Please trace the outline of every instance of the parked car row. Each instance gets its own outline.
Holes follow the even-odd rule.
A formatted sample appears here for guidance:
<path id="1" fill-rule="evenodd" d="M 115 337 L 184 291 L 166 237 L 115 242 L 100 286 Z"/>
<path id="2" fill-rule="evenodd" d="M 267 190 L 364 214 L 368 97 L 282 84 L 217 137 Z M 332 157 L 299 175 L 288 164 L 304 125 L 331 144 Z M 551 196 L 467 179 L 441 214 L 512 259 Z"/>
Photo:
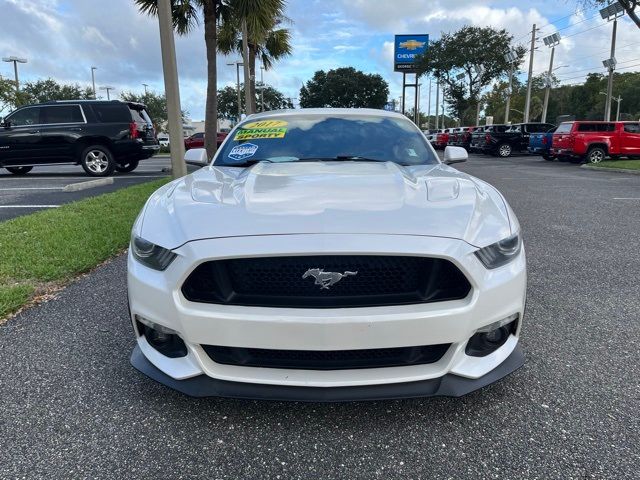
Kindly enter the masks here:
<path id="1" fill-rule="evenodd" d="M 470 152 L 490 154 L 501 157 L 508 157 L 514 153 L 528 153 L 541 156 L 548 161 L 556 159 L 563 161 L 598 163 L 608 158 L 640 158 L 640 122 L 571 121 L 562 123 L 557 127 L 548 123 L 526 123 L 507 125 L 502 124 L 470 127 L 461 127 L 425 132 L 432 145 L 438 150 L 450 145 L 463 147 Z"/>

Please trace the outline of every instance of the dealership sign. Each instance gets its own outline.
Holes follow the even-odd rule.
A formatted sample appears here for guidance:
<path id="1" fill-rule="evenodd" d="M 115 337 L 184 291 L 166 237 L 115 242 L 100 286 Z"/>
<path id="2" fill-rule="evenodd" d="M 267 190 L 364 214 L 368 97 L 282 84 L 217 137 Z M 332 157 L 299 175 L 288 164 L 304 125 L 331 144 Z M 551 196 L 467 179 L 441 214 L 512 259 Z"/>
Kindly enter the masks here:
<path id="1" fill-rule="evenodd" d="M 394 70 L 407 73 L 416 72 L 416 58 L 426 52 L 428 48 L 429 38 L 429 34 L 421 34 L 417 35 L 396 35 L 394 45 Z"/>

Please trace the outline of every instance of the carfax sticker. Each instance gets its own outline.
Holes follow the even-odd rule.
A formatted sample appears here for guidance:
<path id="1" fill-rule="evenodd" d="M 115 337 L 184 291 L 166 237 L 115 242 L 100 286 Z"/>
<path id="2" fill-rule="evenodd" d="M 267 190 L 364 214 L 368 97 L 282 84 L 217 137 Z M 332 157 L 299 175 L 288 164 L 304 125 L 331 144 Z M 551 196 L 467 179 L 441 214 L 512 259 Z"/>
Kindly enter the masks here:
<path id="1" fill-rule="evenodd" d="M 245 143 L 247 144 L 237 145 L 232 148 L 228 155 L 232 160 L 239 161 L 252 157 L 257 151 L 259 147 L 256 145 L 249 143 Z"/>

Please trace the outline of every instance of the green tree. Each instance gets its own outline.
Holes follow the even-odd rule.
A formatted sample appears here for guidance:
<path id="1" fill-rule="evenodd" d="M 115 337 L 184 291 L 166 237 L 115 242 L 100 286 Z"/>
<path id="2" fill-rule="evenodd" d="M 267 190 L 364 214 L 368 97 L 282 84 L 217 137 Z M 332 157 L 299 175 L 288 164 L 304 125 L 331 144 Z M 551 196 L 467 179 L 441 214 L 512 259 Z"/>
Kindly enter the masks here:
<path id="1" fill-rule="evenodd" d="M 5 115 L 11 110 L 15 107 L 16 98 L 15 83 L 16 82 L 0 77 L 0 115 Z"/>
<path id="2" fill-rule="evenodd" d="M 225 119 L 231 119 L 237 121 L 238 111 L 237 105 L 238 97 L 236 87 L 228 86 L 218 91 L 218 118 Z M 290 99 L 285 97 L 283 93 L 270 86 L 265 86 L 264 91 L 264 111 L 293 108 L 293 105 Z M 261 97 L 259 90 L 254 97 L 259 110 L 261 105 Z M 242 94 L 240 97 L 241 103 L 241 109 L 244 109 L 245 98 Z M 241 89 L 245 87 L 241 84 Z"/>
<path id="3" fill-rule="evenodd" d="M 512 66 L 505 58 L 510 49 L 513 38 L 505 29 L 499 30 L 489 27 L 465 26 L 453 34 L 443 33 L 441 38 L 431 43 L 427 52 L 417 60 L 420 73 L 428 73 L 439 79 L 448 100 L 449 110 L 465 124 L 475 123 L 475 112 L 473 108 L 480 102 L 481 91 L 495 81 L 506 76 Z M 514 51 L 519 65 L 525 53 L 524 47 L 517 47 Z M 470 117 L 469 112 L 474 112 Z"/>
<path id="4" fill-rule="evenodd" d="M 290 31 L 281 27 L 282 23 L 291 21 L 284 16 L 285 1 L 281 0 L 229 0 L 228 7 L 224 8 L 222 14 L 225 20 L 218 29 L 218 49 L 223 53 L 228 55 L 235 52 L 243 56 L 242 28 L 243 21 L 246 17 L 247 31 L 247 40 L 249 63 L 249 74 L 250 80 L 248 85 L 250 98 L 256 98 L 256 59 L 259 58 L 266 71 L 270 69 L 275 61 L 291 54 Z M 247 109 L 247 113 L 252 113 L 256 111 L 255 103 Z"/>
<path id="5" fill-rule="evenodd" d="M 366 74 L 351 67 L 345 67 L 325 72 L 321 70 L 316 72 L 312 78 L 300 89 L 300 105 L 304 108 L 320 107 L 369 108 L 382 109 L 387 102 L 389 91 L 388 83 L 378 74 Z"/>
<path id="6" fill-rule="evenodd" d="M 17 94 L 17 104 L 22 105 L 26 104 L 39 103 L 56 100 L 66 100 L 89 99 L 93 99 L 93 91 L 91 87 L 83 87 L 78 84 L 62 84 L 50 78 L 44 80 L 40 80 L 33 82 L 28 82 L 22 85 L 20 90 Z"/>
<path id="7" fill-rule="evenodd" d="M 216 142 L 217 134 L 217 69 L 216 65 L 217 53 L 217 22 L 221 18 L 220 14 L 224 4 L 223 0 L 171 0 L 171 6 L 174 30 L 180 35 L 188 35 L 203 17 L 204 24 L 204 33 L 207 61 L 207 92 L 205 108 L 205 147 L 209 156 L 213 156 L 217 148 Z M 146 14 L 158 16 L 157 0 L 134 0 L 140 11 Z"/>

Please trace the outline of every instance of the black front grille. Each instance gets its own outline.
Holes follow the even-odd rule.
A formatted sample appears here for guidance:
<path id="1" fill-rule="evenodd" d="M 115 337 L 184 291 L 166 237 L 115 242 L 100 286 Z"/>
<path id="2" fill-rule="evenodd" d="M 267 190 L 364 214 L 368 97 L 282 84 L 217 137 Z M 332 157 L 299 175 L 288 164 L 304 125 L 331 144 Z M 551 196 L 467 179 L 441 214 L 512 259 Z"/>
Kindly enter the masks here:
<path id="1" fill-rule="evenodd" d="M 436 345 L 391 348 L 352 350 L 326 351 L 291 350 L 279 350 L 202 345 L 208 356 L 216 363 L 239 366 L 311 370 L 334 370 L 391 367 L 428 364 L 437 362 L 443 357 L 451 344 L 438 344 Z"/>
<path id="2" fill-rule="evenodd" d="M 341 308 L 425 303 L 466 298 L 471 288 L 468 280 L 454 264 L 444 259 L 401 256 L 333 255 L 329 256 L 266 257 L 212 261 L 199 265 L 186 280 L 182 288 L 184 295 L 189 301 L 231 305 L 308 308 Z"/>

